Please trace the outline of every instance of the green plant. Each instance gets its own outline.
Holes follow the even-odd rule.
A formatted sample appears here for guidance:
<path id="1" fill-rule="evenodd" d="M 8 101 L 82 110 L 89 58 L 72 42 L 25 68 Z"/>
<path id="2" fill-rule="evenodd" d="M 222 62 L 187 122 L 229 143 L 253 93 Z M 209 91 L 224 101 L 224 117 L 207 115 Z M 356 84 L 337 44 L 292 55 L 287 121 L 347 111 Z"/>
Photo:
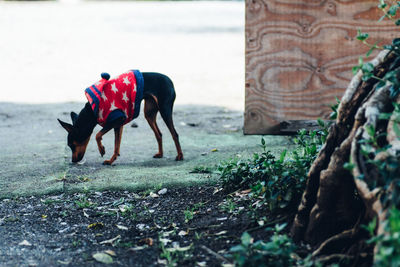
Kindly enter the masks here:
<path id="1" fill-rule="evenodd" d="M 252 195 L 263 197 L 263 201 L 267 202 L 270 210 L 274 210 L 278 208 L 292 208 L 296 207 L 304 189 L 307 173 L 318 152 L 321 148 L 326 139 L 328 132 L 328 125 L 321 120 L 318 120 L 321 130 L 308 131 L 304 130 L 300 130 L 294 141 L 298 147 L 291 153 L 291 157 L 287 157 L 287 152 L 285 149 L 277 159 L 270 151 L 267 151 L 267 145 L 263 137 L 261 140 L 262 153 L 254 153 L 252 160 L 245 160 L 236 158 L 228 162 L 221 163 L 218 167 L 222 184 L 225 189 L 232 190 L 252 188 Z"/>
<path id="2" fill-rule="evenodd" d="M 206 204 L 204 202 L 200 202 L 195 204 L 194 204 L 192 208 L 186 208 L 184 211 L 185 222 L 187 223 L 193 219 L 194 218 L 194 214 L 202 207 Z"/>
<path id="3" fill-rule="evenodd" d="M 194 211 L 193 207 L 192 209 L 186 208 L 188 209 L 184 210 L 184 214 L 185 222 L 187 223 L 193 219 L 194 217 Z"/>
<path id="4" fill-rule="evenodd" d="M 233 198 L 229 197 L 220 205 L 222 211 L 225 211 L 229 213 L 234 213 L 238 207 L 236 202 L 235 202 Z"/>
<path id="5" fill-rule="evenodd" d="M 241 243 L 235 246 L 230 249 L 230 257 L 234 259 L 236 264 L 239 266 L 291 266 L 295 265 L 295 259 L 294 254 L 296 247 L 294 243 L 286 234 L 282 234 L 281 231 L 285 228 L 286 224 L 281 225 L 276 225 L 273 234 L 268 242 L 260 241 L 254 242 L 254 239 L 246 232 L 242 234 Z"/>
<path id="6" fill-rule="evenodd" d="M 76 206 L 80 209 L 89 208 L 95 207 L 96 205 L 96 204 L 88 200 L 89 199 L 85 196 L 82 197 L 78 200 L 75 201 Z"/>
<path id="7" fill-rule="evenodd" d="M 338 114 L 338 110 L 340 103 L 340 99 L 336 97 L 335 96 L 336 103 L 331 106 L 332 112 L 329 117 L 332 121 L 333 120 L 337 119 Z"/>
<path id="8" fill-rule="evenodd" d="M 160 234 L 159 236 L 159 248 L 161 249 L 160 258 L 166 260 L 166 265 L 169 266 L 176 266 L 178 262 L 187 258 L 191 256 L 190 255 L 186 253 L 192 249 L 192 245 L 191 245 L 187 247 L 179 247 L 179 243 L 171 247 L 167 248 L 165 243 L 161 240 L 162 236 Z"/>
<path id="9" fill-rule="evenodd" d="M 370 232 L 371 236 L 373 236 L 367 243 L 373 243 L 377 246 L 377 251 L 375 255 L 374 266 L 384 267 L 395 266 L 400 266 L 400 211 L 394 207 L 392 207 L 388 218 L 385 222 L 384 228 L 386 233 L 378 236 L 374 236 L 374 233 L 376 226 L 376 220 L 374 220 L 369 224 L 367 228 Z"/>
<path id="10" fill-rule="evenodd" d="M 202 233 L 198 233 L 196 230 L 195 234 L 195 238 L 196 240 L 200 240 L 204 235 L 204 233 L 200 232 Z"/>
<path id="11" fill-rule="evenodd" d="M 81 241 L 77 239 L 76 239 L 72 241 L 72 245 L 73 247 L 77 247 L 81 245 Z"/>

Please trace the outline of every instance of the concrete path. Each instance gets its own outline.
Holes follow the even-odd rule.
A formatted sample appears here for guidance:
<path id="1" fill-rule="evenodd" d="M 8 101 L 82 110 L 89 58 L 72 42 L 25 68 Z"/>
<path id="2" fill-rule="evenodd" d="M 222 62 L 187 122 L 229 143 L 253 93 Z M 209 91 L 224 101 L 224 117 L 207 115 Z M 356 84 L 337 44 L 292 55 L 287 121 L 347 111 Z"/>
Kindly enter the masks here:
<path id="1" fill-rule="evenodd" d="M 138 128 L 124 127 L 120 156 L 113 166 L 102 166 L 103 159 L 99 156 L 93 135 L 86 153 L 86 162 L 82 165 L 71 164 L 71 152 L 66 143 L 66 132 L 55 119 L 70 120 L 69 114 L 71 110 L 79 112 L 84 103 L 67 103 L 39 105 L 0 103 L 0 198 L 11 197 L 17 195 L 43 194 L 58 191 L 102 190 L 107 189 L 130 190 L 194 183 L 201 183 L 217 177 L 216 175 L 189 173 L 195 168 L 203 166 L 214 167 L 222 160 L 227 160 L 238 155 L 248 157 L 255 151 L 259 151 L 260 136 L 246 136 L 242 134 L 243 117 L 241 112 L 207 106 L 176 106 L 174 114 L 174 121 L 179 134 L 185 158 L 182 162 L 175 162 L 176 151 L 171 137 L 161 118 L 157 119 L 164 138 L 164 159 L 152 159 L 158 147 L 153 133 L 141 114 L 137 120 Z M 269 149 L 278 153 L 290 144 L 288 137 L 271 136 L 267 138 Z M 113 131 L 103 138 L 106 149 L 105 158 L 109 158 L 113 150 Z M 95 132 L 101 129 L 97 125 Z"/>

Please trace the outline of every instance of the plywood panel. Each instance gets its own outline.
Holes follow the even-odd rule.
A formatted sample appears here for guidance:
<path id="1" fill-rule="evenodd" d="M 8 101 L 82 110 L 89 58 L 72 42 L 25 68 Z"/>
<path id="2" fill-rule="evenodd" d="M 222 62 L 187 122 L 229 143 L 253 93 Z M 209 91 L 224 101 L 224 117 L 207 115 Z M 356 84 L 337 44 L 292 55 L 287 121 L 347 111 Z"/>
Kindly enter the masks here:
<path id="1" fill-rule="evenodd" d="M 335 101 L 335 96 L 340 98 L 352 76 L 351 68 L 357 64 L 359 56 L 364 54 L 370 49 L 356 39 L 358 28 L 374 37 L 371 41 L 381 40 L 382 44 L 390 43 L 392 39 L 396 37 L 396 26 L 391 22 L 377 22 L 383 13 L 377 8 L 378 1 L 373 0 L 246 0 L 246 77 L 245 134 L 256 134 L 279 133 L 279 122 L 290 120 L 307 120 L 321 118 L 327 118 L 330 112 L 330 107 Z"/>

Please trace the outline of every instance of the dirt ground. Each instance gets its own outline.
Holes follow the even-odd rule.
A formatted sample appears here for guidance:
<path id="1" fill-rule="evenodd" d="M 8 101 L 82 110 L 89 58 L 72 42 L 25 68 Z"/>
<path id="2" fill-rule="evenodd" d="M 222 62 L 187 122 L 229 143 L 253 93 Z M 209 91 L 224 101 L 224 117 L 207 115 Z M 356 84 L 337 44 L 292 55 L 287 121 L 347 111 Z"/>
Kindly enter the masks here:
<path id="1" fill-rule="evenodd" d="M 39 197 L 18 197 L 14 199 L 4 199 L 0 201 L 0 266 L 100 266 L 105 262 L 110 262 L 110 266 L 161 266 L 177 264 L 179 266 L 219 266 L 232 263 L 232 259 L 227 255 L 231 247 L 239 243 L 242 232 L 247 231 L 255 238 L 266 238 L 265 228 L 271 223 L 289 221 L 287 217 L 268 217 L 265 208 L 261 207 L 255 211 L 248 208 L 249 202 L 246 192 L 238 192 L 228 195 L 215 184 L 201 186 L 179 187 L 170 189 L 160 188 L 138 192 L 116 192 L 108 191 L 50 195 Z M 259 220 L 265 221 L 266 225 L 260 226 Z"/>
<path id="2" fill-rule="evenodd" d="M 217 173 L 202 173 L 203 169 L 215 171 L 217 165 L 233 157 L 251 158 L 252 153 L 260 151 L 260 136 L 246 136 L 242 135 L 243 113 L 222 108 L 205 106 L 176 106 L 174 117 L 186 160 L 176 163 L 174 145 L 164 125 L 160 123 L 161 131 L 165 133 L 165 157 L 161 159 L 152 159 L 156 147 L 155 138 L 142 116 L 135 121 L 138 127 L 125 127 L 121 150 L 121 156 L 113 166 L 104 166 L 93 140 L 89 143 L 85 165 L 70 164 L 71 153 L 66 144 L 66 134 L 55 118 L 69 120 L 69 111 L 78 111 L 83 105 L 79 103 L 32 105 L 1 103 L 0 110 L 0 144 L 3 152 L 0 156 L 0 266 L 101 266 L 105 260 L 111 262 L 111 266 L 172 266 L 175 262 L 179 266 L 218 266 L 232 263 L 232 259 L 226 255 L 231 247 L 238 243 L 243 232 L 247 230 L 256 238 L 267 238 L 265 228 L 285 219 L 267 215 L 264 207 L 254 208 L 250 203 L 246 192 L 228 195 L 219 189 Z M 266 136 L 269 150 L 276 154 L 294 145 L 289 137 L 277 136 Z M 112 133 L 104 139 L 106 150 L 112 151 L 113 139 Z M 262 228 L 259 224 L 260 220 L 266 223 Z M 32 126 L 28 134 L 27 125 Z"/>

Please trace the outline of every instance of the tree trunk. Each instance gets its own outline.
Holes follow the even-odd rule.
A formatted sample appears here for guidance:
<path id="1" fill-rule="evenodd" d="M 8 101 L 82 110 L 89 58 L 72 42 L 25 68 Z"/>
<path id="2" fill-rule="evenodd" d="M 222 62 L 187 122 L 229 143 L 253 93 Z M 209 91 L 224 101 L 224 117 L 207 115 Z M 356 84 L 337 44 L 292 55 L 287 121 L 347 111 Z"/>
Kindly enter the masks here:
<path id="1" fill-rule="evenodd" d="M 291 230 L 294 240 L 298 241 L 303 240 L 311 244 L 314 248 L 313 256 L 318 258 L 327 263 L 344 259 L 358 266 L 372 264 L 373 248 L 364 241 L 369 238 L 369 233 L 360 225 L 367 225 L 372 219 L 377 218 L 377 231 L 383 233 L 382 223 L 385 219 L 388 203 L 381 203 L 381 194 L 385 184 L 376 166 L 370 163 L 371 155 L 375 155 L 374 160 L 399 160 L 400 142 L 394 131 L 394 120 L 384 121 L 379 119 L 379 114 L 392 112 L 394 99 L 390 92 L 392 84 L 375 89 L 380 80 L 373 78 L 362 81 L 363 72 L 359 71 L 351 81 L 343 97 L 339 106 L 337 119 L 331 127 L 325 144 L 309 171 L 307 184 Z M 394 52 L 382 51 L 372 62 L 374 69 L 374 76 L 381 78 L 389 71 L 398 69 L 400 60 Z M 381 145 L 392 144 L 391 148 L 382 154 L 373 151 L 369 154 L 365 153 L 363 144 L 372 138 L 370 134 L 372 130 L 378 133 L 387 133 L 386 138 L 380 137 L 373 139 Z M 354 169 L 345 168 L 347 162 L 354 165 Z"/>

